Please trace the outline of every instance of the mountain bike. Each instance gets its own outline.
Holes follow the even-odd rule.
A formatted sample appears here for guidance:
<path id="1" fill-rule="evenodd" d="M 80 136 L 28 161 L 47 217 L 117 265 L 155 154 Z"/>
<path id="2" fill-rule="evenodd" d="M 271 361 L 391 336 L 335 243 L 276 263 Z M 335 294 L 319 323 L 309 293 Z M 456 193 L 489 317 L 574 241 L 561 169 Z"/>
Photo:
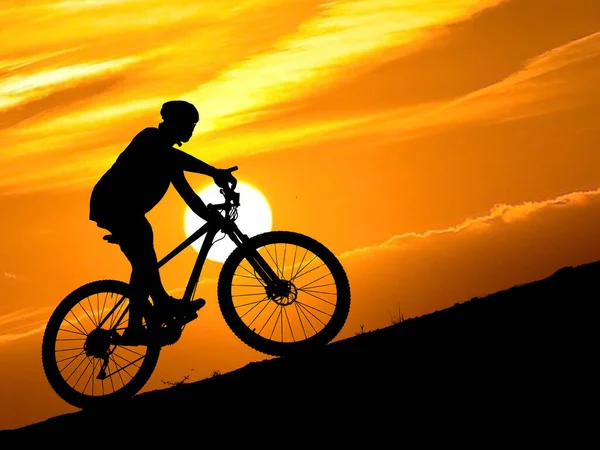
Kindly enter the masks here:
<path id="1" fill-rule="evenodd" d="M 206 205 L 181 174 L 179 181 L 184 188 L 179 191 L 187 205 L 205 220 L 204 224 L 159 261 L 161 267 L 198 239 L 205 236 L 190 274 L 182 301 L 189 302 L 193 299 L 205 260 L 218 234 L 222 233 L 236 245 L 222 265 L 217 282 L 217 298 L 221 314 L 231 331 L 243 342 L 257 351 L 273 356 L 284 357 L 313 350 L 331 342 L 341 330 L 347 319 L 350 307 L 350 286 L 345 270 L 335 255 L 321 243 L 310 237 L 293 231 L 269 231 L 250 237 L 243 233 L 236 224 L 240 196 L 233 185 L 220 189 L 224 203 Z M 136 297 L 130 285 L 124 281 L 103 279 L 86 284 L 74 290 L 61 301 L 51 315 L 45 329 L 42 342 L 42 363 L 48 381 L 54 390 L 63 400 L 80 409 L 102 406 L 132 397 L 143 388 L 155 369 L 162 347 L 178 342 L 188 321 L 165 321 L 156 311 L 149 296 Z M 139 309 L 149 340 L 143 345 L 123 345 L 120 340 L 129 320 L 133 300 Z M 111 243 L 111 234 L 104 237 Z"/>

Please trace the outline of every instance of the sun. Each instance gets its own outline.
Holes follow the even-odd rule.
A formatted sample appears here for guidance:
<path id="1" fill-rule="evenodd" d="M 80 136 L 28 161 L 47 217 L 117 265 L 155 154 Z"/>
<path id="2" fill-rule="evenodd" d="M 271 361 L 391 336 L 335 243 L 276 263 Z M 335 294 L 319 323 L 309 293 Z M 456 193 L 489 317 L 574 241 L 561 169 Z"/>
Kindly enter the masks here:
<path id="1" fill-rule="evenodd" d="M 270 231 L 272 226 L 272 214 L 270 206 L 264 195 L 256 188 L 247 183 L 238 180 L 236 190 L 240 195 L 240 202 L 236 223 L 242 232 L 251 237 L 266 231 Z M 234 243 L 222 233 L 218 233 L 215 239 L 216 243 L 210 249 L 207 258 L 213 261 L 223 263 L 235 247 Z M 196 214 L 188 207 L 184 216 L 184 227 L 187 238 L 206 222 Z M 223 197 L 217 185 L 213 184 L 196 193 L 207 204 L 223 203 Z M 198 252 L 204 240 L 204 236 L 193 242 L 192 247 Z"/>

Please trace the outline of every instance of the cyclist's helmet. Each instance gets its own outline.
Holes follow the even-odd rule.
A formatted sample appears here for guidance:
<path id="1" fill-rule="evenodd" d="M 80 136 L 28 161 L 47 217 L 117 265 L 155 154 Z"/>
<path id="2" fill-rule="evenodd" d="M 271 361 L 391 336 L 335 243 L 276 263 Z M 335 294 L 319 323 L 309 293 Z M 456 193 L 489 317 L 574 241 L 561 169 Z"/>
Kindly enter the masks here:
<path id="1" fill-rule="evenodd" d="M 163 121 L 167 122 L 176 123 L 176 122 L 197 123 L 199 119 L 199 115 L 198 111 L 193 104 L 182 100 L 173 100 L 167 102 L 162 105 L 160 113 Z"/>

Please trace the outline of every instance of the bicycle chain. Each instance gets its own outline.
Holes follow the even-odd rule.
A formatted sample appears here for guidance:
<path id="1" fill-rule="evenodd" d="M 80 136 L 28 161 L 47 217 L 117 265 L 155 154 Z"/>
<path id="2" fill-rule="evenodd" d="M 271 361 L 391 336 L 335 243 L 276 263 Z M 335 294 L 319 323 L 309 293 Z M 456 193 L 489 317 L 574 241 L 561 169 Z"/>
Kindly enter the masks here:
<path id="1" fill-rule="evenodd" d="M 182 335 L 186 325 L 197 318 L 199 316 L 195 315 L 194 317 L 186 321 L 179 323 L 175 322 L 169 325 L 165 324 L 166 326 L 160 328 L 159 334 L 168 334 L 172 333 L 172 335 L 167 337 L 169 339 L 163 339 L 163 336 L 159 336 L 160 344 L 163 347 L 172 345 L 178 342 Z M 169 329 L 170 326 L 173 329 Z"/>

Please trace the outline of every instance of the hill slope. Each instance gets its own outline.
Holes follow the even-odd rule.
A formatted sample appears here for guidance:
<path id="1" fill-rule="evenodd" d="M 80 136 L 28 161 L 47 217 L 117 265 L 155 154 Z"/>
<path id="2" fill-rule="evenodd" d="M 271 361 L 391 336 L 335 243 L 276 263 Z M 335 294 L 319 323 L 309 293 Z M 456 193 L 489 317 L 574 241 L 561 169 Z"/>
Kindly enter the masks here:
<path id="1" fill-rule="evenodd" d="M 15 430 L 1 432 L 6 441 L 23 443 L 28 439 L 54 435 L 59 439 L 84 433 L 90 436 L 104 436 L 109 447 L 115 435 L 131 430 L 140 443 L 168 439 L 173 443 L 197 439 L 203 442 L 264 442 L 265 438 L 286 437 L 281 445 L 298 444 L 298 438 L 329 440 L 333 443 L 357 443 L 356 439 L 395 438 L 395 433 L 410 434 L 410 423 L 432 427 L 445 423 L 483 424 L 500 427 L 506 432 L 520 423 L 529 429 L 544 418 L 548 433 L 551 423 L 575 418 L 596 381 L 592 378 L 596 345 L 591 339 L 596 327 L 594 314 L 599 296 L 600 266 L 599 262 L 563 268 L 550 277 L 456 305 L 450 308 L 333 343 L 318 351 L 302 357 L 268 359 L 213 378 L 141 394 L 118 410 L 103 413 L 81 412 L 60 416 Z"/>

